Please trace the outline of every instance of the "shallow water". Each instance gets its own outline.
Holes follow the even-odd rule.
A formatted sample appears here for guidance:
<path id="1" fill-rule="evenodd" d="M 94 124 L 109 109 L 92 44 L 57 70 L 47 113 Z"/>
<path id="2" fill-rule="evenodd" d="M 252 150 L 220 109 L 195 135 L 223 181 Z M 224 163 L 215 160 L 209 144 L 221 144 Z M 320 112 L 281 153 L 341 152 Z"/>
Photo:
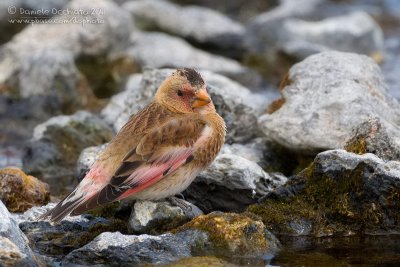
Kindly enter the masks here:
<path id="1" fill-rule="evenodd" d="M 400 235 L 386 235 L 384 236 L 348 237 L 338 238 L 318 238 L 296 237 L 280 237 L 283 248 L 269 263 L 269 265 L 276 266 L 361 266 L 365 267 L 374 266 L 380 266 L 389 267 L 400 266 Z"/>

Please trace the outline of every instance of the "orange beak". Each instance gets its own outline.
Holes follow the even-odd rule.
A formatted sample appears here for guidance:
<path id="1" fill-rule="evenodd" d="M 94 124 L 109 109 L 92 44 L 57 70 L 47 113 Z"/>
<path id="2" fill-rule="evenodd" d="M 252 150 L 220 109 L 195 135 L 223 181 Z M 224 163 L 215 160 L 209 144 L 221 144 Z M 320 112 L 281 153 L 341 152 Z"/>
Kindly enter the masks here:
<path id="1" fill-rule="evenodd" d="M 211 99 L 206 90 L 202 89 L 196 93 L 194 100 L 192 104 L 192 108 L 196 108 L 204 106 L 211 102 Z"/>

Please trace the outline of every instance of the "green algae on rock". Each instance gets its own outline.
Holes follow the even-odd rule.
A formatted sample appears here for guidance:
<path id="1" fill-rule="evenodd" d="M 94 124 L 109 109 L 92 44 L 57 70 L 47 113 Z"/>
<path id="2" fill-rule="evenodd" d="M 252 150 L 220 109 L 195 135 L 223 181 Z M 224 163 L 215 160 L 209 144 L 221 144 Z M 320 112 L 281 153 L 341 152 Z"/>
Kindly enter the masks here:
<path id="1" fill-rule="evenodd" d="M 277 250 L 279 246 L 279 242 L 272 234 L 267 231 L 263 222 L 253 215 L 244 213 L 243 214 L 229 213 L 214 212 L 209 214 L 196 217 L 196 218 L 184 225 L 174 230 L 174 232 L 182 232 L 188 230 L 198 230 L 207 233 L 211 245 L 210 249 L 218 254 L 225 255 L 236 255 L 239 257 L 258 257 L 264 255 L 269 252 L 273 252 Z"/>
<path id="2" fill-rule="evenodd" d="M 23 212 L 32 207 L 46 205 L 50 200 L 49 185 L 32 176 L 27 175 L 21 170 L 17 168 L 5 168 L 0 170 L 0 200 L 4 202 L 8 210 L 12 212 Z"/>
<path id="3" fill-rule="evenodd" d="M 358 155 L 341 150 L 332 150 L 318 154 L 313 163 L 307 168 L 289 181 L 286 185 L 275 192 L 267 196 L 263 203 L 250 206 L 247 210 L 260 216 L 271 231 L 277 234 L 325 236 L 334 235 L 373 234 L 395 232 L 400 232 L 400 216 L 398 209 L 400 202 L 400 163 L 395 161 L 385 162 L 372 154 Z"/>

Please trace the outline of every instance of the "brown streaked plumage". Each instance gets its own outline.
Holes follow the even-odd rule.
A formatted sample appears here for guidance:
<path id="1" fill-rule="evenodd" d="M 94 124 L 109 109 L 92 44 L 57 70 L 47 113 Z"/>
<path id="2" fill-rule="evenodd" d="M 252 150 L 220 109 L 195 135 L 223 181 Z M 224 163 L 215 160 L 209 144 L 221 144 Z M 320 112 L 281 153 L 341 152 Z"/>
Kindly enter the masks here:
<path id="1" fill-rule="evenodd" d="M 69 214 L 76 215 L 101 205 L 126 198 L 155 200 L 175 195 L 187 188 L 199 172 L 208 166 L 215 158 L 223 145 L 225 136 L 225 125 L 223 119 L 216 113 L 215 108 L 207 92 L 205 84 L 199 73 L 191 69 L 185 68 L 176 71 L 164 81 L 158 90 L 152 102 L 129 120 L 101 154 L 76 189 L 53 209 L 42 216 L 49 217 L 51 221 L 59 221 Z"/>

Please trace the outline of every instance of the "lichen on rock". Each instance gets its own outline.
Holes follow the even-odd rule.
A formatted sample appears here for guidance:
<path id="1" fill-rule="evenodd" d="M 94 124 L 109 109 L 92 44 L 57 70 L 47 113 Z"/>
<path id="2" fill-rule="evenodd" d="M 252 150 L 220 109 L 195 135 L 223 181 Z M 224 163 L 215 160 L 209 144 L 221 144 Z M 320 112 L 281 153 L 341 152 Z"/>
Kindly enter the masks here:
<path id="1" fill-rule="evenodd" d="M 240 257 L 252 256 L 253 257 L 264 255 L 267 251 L 276 251 L 279 246 L 279 241 L 269 234 L 261 220 L 250 214 L 244 214 L 228 213 L 214 212 L 207 215 L 203 215 L 196 218 L 184 225 L 174 230 L 174 232 L 182 232 L 188 230 L 199 230 L 207 233 L 214 250 L 223 255 L 237 255 Z"/>
<path id="2" fill-rule="evenodd" d="M 32 176 L 26 175 L 22 170 L 15 168 L 5 168 L 0 170 L 0 200 L 4 202 L 10 212 L 23 212 L 30 208 L 34 206 L 38 206 L 45 205 L 50 201 L 50 197 L 49 186 L 45 183 Z"/>

